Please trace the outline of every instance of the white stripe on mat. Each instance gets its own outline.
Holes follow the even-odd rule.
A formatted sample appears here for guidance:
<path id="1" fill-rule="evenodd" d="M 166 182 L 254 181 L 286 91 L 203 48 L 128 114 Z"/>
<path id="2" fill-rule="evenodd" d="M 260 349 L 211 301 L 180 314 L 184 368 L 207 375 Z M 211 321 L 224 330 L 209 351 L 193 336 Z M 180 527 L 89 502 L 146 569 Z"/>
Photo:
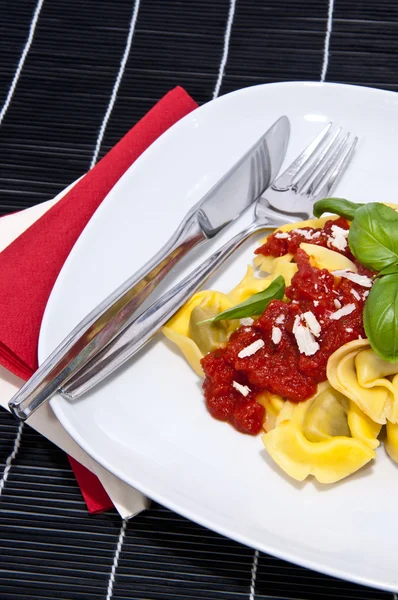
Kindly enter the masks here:
<path id="1" fill-rule="evenodd" d="M 320 82 L 324 82 L 327 74 L 329 60 L 330 40 L 331 35 L 332 31 L 333 18 L 334 4 L 334 0 L 329 0 L 328 13 L 327 23 L 326 30 L 324 46 L 324 52 L 322 69 Z"/>
<path id="2" fill-rule="evenodd" d="M 253 560 L 251 574 L 251 578 L 250 593 L 249 600 L 255 600 L 255 593 L 256 581 L 258 565 L 259 553 L 258 549 L 257 551 L 256 549 L 253 558 Z"/>
<path id="3" fill-rule="evenodd" d="M 13 450 L 9 456 L 6 461 L 6 466 L 3 473 L 2 477 L 0 481 L 0 496 L 1 496 L 8 478 L 11 467 L 13 461 L 16 457 L 18 453 L 21 444 L 21 440 L 23 429 L 24 423 L 21 421 L 18 428 L 17 434 L 15 439 L 14 444 Z"/>
<path id="4" fill-rule="evenodd" d="M 4 104 L 0 112 L 0 124 L 1 124 L 8 109 L 18 81 L 28 53 L 30 49 L 33 39 L 37 23 L 39 16 L 44 0 L 38 0 L 33 16 L 30 26 L 28 37 L 22 53 L 9 90 Z"/>
<path id="5" fill-rule="evenodd" d="M 230 4 L 228 17 L 225 31 L 223 52 L 216 84 L 213 94 L 213 99 L 217 98 L 219 94 L 221 87 L 228 58 L 229 47 L 232 27 L 235 13 L 236 0 L 230 0 Z"/>
<path id="6" fill-rule="evenodd" d="M 127 526 L 127 521 L 128 520 L 124 519 L 121 527 L 118 542 L 117 544 L 111 571 L 108 582 L 108 584 L 106 600 L 111 600 L 113 593 L 113 589 L 115 581 L 116 570 L 118 565 L 120 554 L 122 548 Z"/>
<path id="7" fill-rule="evenodd" d="M 123 57 L 122 57 L 119 69 L 112 92 L 111 96 L 103 121 L 101 125 L 97 139 L 96 144 L 91 163 L 90 169 L 94 167 L 97 161 L 102 142 L 106 128 L 108 122 L 114 106 L 129 55 L 138 15 L 140 4 L 140 0 L 135 0 L 130 25 Z"/>

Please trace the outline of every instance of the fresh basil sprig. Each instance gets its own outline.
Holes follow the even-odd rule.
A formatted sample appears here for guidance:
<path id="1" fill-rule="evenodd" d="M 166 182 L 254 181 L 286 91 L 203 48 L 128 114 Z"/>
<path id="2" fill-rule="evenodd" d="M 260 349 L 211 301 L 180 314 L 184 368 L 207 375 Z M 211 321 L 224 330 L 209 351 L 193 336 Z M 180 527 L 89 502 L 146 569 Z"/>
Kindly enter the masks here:
<path id="1" fill-rule="evenodd" d="M 364 306 L 363 320 L 366 335 L 374 351 L 385 360 L 389 362 L 398 362 L 398 213 L 393 209 L 380 203 L 369 203 L 358 207 L 353 217 L 348 237 L 349 246 L 352 253 L 362 265 L 378 272 L 378 277 L 374 283 Z"/>
<path id="2" fill-rule="evenodd" d="M 397 273 L 378 278 L 372 288 L 366 301 L 363 314 L 365 333 L 374 351 L 378 354 L 385 360 L 393 363 L 398 362 L 398 273 Z"/>
<path id="3" fill-rule="evenodd" d="M 230 320 L 261 315 L 265 310 L 270 302 L 275 299 L 283 299 L 285 287 L 285 282 L 283 276 L 278 276 L 266 289 L 253 295 L 243 302 L 238 305 L 219 314 L 215 317 L 201 322 L 214 322 L 222 320 Z"/>
<path id="4" fill-rule="evenodd" d="M 313 212 L 315 217 L 319 218 L 323 213 L 328 212 L 347 218 L 349 220 L 353 219 L 357 209 L 364 204 L 355 203 L 345 199 L 341 198 L 325 198 L 317 201 L 314 205 Z"/>
<path id="5" fill-rule="evenodd" d="M 376 271 L 380 271 L 394 264 L 398 264 L 398 213 L 393 209 L 380 203 L 370 203 L 364 205 L 357 210 L 349 231 L 348 239 L 349 247 L 356 258 L 365 266 Z"/>
<path id="6" fill-rule="evenodd" d="M 365 303 L 363 317 L 365 332 L 374 351 L 385 360 L 393 363 L 398 362 L 398 213 L 392 208 L 380 203 L 358 204 L 339 198 L 326 198 L 314 203 L 314 214 L 317 218 L 325 212 L 334 213 L 352 220 L 348 237 L 348 241 L 351 252 L 361 264 L 379 273 Z"/>

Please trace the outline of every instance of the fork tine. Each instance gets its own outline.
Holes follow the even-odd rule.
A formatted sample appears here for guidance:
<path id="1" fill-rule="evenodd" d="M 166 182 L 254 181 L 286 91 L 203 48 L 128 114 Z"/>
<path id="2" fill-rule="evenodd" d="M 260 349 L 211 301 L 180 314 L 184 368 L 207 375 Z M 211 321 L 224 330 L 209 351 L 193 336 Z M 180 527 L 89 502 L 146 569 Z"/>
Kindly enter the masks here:
<path id="1" fill-rule="evenodd" d="M 341 152 L 339 157 L 334 164 L 334 168 L 329 170 L 324 176 L 323 179 L 318 182 L 318 186 L 313 188 L 313 196 L 317 198 L 327 197 L 329 195 L 336 184 L 345 171 L 349 163 L 355 148 L 358 141 L 358 137 L 355 137 L 348 145 L 347 143 L 343 152 Z M 323 187 L 319 188 L 319 187 L 323 182 Z"/>
<path id="2" fill-rule="evenodd" d="M 324 139 L 327 135 L 332 125 L 330 121 L 327 125 L 318 135 L 282 174 L 277 178 L 274 184 L 278 189 L 282 189 L 290 187 L 294 180 L 299 174 L 301 170 L 305 167 L 309 160 L 312 159 L 317 150 L 321 146 Z"/>
<path id="3" fill-rule="evenodd" d="M 339 147 L 339 140 L 342 128 L 339 128 L 328 141 L 326 145 L 322 150 L 322 151 L 310 165 L 297 181 L 295 181 L 293 188 L 297 193 L 301 193 L 305 189 L 307 185 L 314 177 L 328 160 L 330 156 L 333 156 L 336 150 L 336 147 Z"/>
<path id="4" fill-rule="evenodd" d="M 331 170 L 339 160 L 342 154 L 350 136 L 348 132 L 341 140 L 341 137 L 337 138 L 335 143 L 326 154 L 316 170 L 314 172 L 310 182 L 306 181 L 308 185 L 301 187 L 300 191 L 307 194 L 308 196 L 312 196 L 314 191 L 319 185 L 327 173 L 331 171 Z"/>

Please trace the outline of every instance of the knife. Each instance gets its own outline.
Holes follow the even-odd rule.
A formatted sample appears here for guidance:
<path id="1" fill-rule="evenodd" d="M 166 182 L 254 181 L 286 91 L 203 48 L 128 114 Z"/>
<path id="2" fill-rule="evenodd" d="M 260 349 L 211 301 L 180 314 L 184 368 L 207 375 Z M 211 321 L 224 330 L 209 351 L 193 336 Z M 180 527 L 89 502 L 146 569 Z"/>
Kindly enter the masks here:
<path id="1" fill-rule="evenodd" d="M 212 238 L 244 211 L 267 189 L 278 172 L 284 158 L 290 133 L 290 122 L 284 115 L 272 125 L 251 148 L 206 194 L 188 213 L 168 243 L 145 265 L 118 288 L 81 321 L 51 354 L 33 375 L 9 402 L 10 411 L 21 420 L 25 420 L 42 404 L 52 397 L 70 379 L 75 376 L 101 351 L 130 325 L 138 308 L 179 260 L 193 248 Z"/>

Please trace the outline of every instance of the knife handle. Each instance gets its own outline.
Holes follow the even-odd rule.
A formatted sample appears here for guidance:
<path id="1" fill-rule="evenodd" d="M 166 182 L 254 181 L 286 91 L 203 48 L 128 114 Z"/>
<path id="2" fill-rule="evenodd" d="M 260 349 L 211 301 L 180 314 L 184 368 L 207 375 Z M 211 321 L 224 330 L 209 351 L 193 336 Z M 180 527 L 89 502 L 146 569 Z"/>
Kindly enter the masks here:
<path id="1" fill-rule="evenodd" d="M 207 239 L 201 225 L 201 215 L 195 206 L 186 216 L 172 237 L 151 260 L 125 282 L 84 318 L 42 364 L 34 374 L 9 402 L 9 408 L 18 419 L 25 420 L 42 404 L 52 397 L 66 381 L 81 370 L 105 346 L 130 323 L 136 310 L 182 257 L 190 250 Z"/>
<path id="2" fill-rule="evenodd" d="M 60 391 L 67 399 L 76 399 L 91 389 L 122 365 L 142 348 L 174 314 L 206 281 L 224 262 L 228 257 L 252 235 L 262 230 L 276 227 L 265 222 L 261 224 L 253 224 L 235 236 L 214 253 L 190 274 L 161 297 L 133 321 L 129 326 L 96 356 L 92 364 L 87 364 L 85 368 L 62 386 Z"/>

